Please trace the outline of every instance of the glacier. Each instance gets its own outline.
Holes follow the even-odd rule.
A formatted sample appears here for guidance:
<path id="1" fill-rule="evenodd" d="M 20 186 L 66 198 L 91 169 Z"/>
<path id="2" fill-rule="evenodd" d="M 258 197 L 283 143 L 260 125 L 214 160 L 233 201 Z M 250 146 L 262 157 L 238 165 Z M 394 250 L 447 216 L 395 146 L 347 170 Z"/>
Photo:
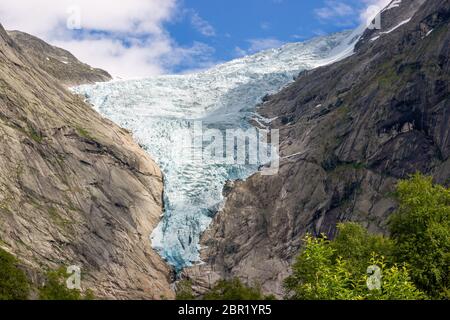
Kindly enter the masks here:
<path id="1" fill-rule="evenodd" d="M 200 237 L 224 202 L 222 191 L 227 181 L 247 178 L 258 170 L 259 164 L 222 164 L 197 161 L 187 161 L 178 155 L 180 150 L 191 147 L 185 140 L 186 131 L 191 129 L 193 121 L 202 121 L 206 127 L 222 130 L 226 128 L 239 128 L 246 129 L 252 126 L 250 120 L 255 119 L 262 123 L 269 123 L 269 119 L 264 119 L 255 113 L 255 108 L 267 94 L 273 94 L 292 82 L 301 71 L 311 69 L 337 61 L 351 54 L 364 29 L 359 29 L 313 39 L 307 42 L 287 44 L 278 49 L 271 49 L 222 64 L 205 71 L 191 74 L 157 76 L 136 80 L 121 80 L 82 86 L 72 89 L 77 93 L 84 95 L 99 113 L 132 132 L 135 139 L 156 161 L 164 173 L 164 214 L 160 223 L 151 236 L 152 247 L 178 272 L 186 267 L 200 263 Z"/>

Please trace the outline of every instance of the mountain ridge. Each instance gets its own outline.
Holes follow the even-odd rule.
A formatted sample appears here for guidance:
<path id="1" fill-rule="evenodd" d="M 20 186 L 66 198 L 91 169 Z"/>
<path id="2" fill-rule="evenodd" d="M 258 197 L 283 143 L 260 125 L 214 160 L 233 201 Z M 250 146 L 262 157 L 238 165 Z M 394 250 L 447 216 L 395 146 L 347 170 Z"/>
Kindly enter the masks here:
<path id="1" fill-rule="evenodd" d="M 66 86 L 70 87 L 85 84 L 90 84 L 112 80 L 111 76 L 108 72 L 101 69 L 95 68 L 81 62 L 72 54 L 68 51 L 51 45 L 36 37 L 20 31 L 15 30 L 13 31 L 6 31 L 8 35 L 29 58 L 42 69 L 58 80 Z"/>

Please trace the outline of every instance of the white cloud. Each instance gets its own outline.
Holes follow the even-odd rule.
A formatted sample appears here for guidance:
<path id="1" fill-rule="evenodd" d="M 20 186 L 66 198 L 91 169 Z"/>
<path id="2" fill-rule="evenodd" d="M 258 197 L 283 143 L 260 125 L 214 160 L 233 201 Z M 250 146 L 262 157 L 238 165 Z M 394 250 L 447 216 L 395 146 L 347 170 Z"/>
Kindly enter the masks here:
<path id="1" fill-rule="evenodd" d="M 253 39 L 249 40 L 250 46 L 249 51 L 252 52 L 256 52 L 273 48 L 277 48 L 282 46 L 283 42 L 277 39 L 273 38 L 264 38 L 262 39 Z"/>
<path id="2" fill-rule="evenodd" d="M 393 0 L 366 0 L 364 1 L 367 6 L 360 14 L 360 18 L 361 22 L 369 22 L 374 19 L 377 14 L 383 9 L 389 5 L 392 1 Z"/>
<path id="3" fill-rule="evenodd" d="M 234 52 L 236 57 L 241 57 L 245 56 L 249 54 L 247 50 L 240 48 L 242 47 L 237 46 L 236 48 L 235 46 Z"/>
<path id="4" fill-rule="evenodd" d="M 215 36 L 216 34 L 214 27 L 207 21 L 202 18 L 195 10 L 189 9 L 191 10 L 187 10 L 187 12 L 190 16 L 191 23 L 194 28 L 203 35 L 209 37 Z"/>
<path id="5" fill-rule="evenodd" d="M 113 0 L 2 0 L 0 4 L 0 15 L 3 23 L 9 27 L 14 27 L 22 30 L 31 31 L 40 36 L 49 35 L 54 29 L 57 33 L 57 28 L 66 25 L 66 22 L 70 15 L 69 9 L 75 7 L 80 8 L 81 18 L 81 24 L 84 29 L 107 30 L 113 32 L 131 32 L 158 34 L 162 32 L 162 23 L 170 19 L 176 7 L 176 0 L 129 0 L 125 1 Z"/>
<path id="6" fill-rule="evenodd" d="M 343 2 L 339 1 L 326 1 L 326 6 L 319 8 L 315 10 L 315 14 L 321 19 L 327 19 L 344 17 L 355 14 L 355 12 L 354 8 L 347 4 Z"/>
<path id="7" fill-rule="evenodd" d="M 261 38 L 257 39 L 251 39 L 247 41 L 249 43 L 249 47 L 247 49 L 243 49 L 239 47 L 235 47 L 235 54 L 239 57 L 256 53 L 264 50 L 281 47 L 284 43 L 281 41 L 277 39 L 273 38 Z"/>
<path id="8" fill-rule="evenodd" d="M 125 78 L 149 76 L 169 72 L 174 65 L 189 61 L 195 64 L 194 57 L 203 60 L 208 58 L 213 49 L 202 44 L 196 43 L 190 48 L 180 48 L 164 29 L 164 23 L 173 20 L 179 7 L 178 0 L 32 0 L 0 0 L 0 21 L 8 29 L 16 29 L 38 36 L 51 43 L 69 50 L 81 60 L 90 64 L 95 67 L 100 67 L 119 77 Z M 76 31 L 67 28 L 68 21 L 78 20 L 78 12 L 82 30 Z M 208 34 L 212 32 L 201 18 L 197 17 L 195 21 L 198 27 Z"/>
<path id="9" fill-rule="evenodd" d="M 362 4 L 359 8 L 350 5 L 344 1 L 340 0 L 328 0 L 323 7 L 314 10 L 315 15 L 323 22 L 332 22 L 337 25 L 348 25 L 355 22 L 360 23 L 364 23 L 373 19 L 377 13 L 387 6 L 392 0 L 361 0 Z"/>
<path id="10" fill-rule="evenodd" d="M 164 73 L 165 69 L 160 60 L 163 55 L 170 53 L 171 49 L 170 42 L 163 39 L 156 41 L 151 44 L 143 45 L 138 44 L 127 47 L 120 40 L 104 38 L 102 39 L 67 40 L 59 41 L 53 41 L 54 45 L 65 48 L 76 55 L 81 61 L 89 62 L 93 66 L 103 68 L 117 77 L 124 78 L 142 77 Z"/>
<path id="11" fill-rule="evenodd" d="M 70 50 L 81 60 L 97 67 L 103 68 L 116 76 L 124 78 L 141 77 L 171 72 L 180 65 L 187 69 L 203 68 L 214 63 L 212 56 L 214 49 L 202 43 L 196 42 L 190 47 L 180 47 L 165 30 L 164 23 L 176 20 L 180 13 L 190 20 L 192 26 L 204 36 L 211 37 L 217 34 L 213 26 L 192 9 L 180 10 L 180 0 L 14 0 L 0 0 L 0 22 L 8 29 L 16 29 L 36 35 L 51 43 Z M 365 21 L 372 14 L 370 10 L 359 11 L 345 4 L 343 0 L 329 0 L 325 6 L 316 10 L 316 14 L 323 19 L 338 19 L 342 17 L 346 19 L 360 15 L 360 20 Z M 248 48 L 243 49 L 236 47 L 235 52 L 240 56 L 280 46 L 284 43 L 274 38 L 248 40 Z M 80 12 L 80 32 L 75 32 L 67 28 L 68 19 L 76 17 L 76 12 Z M 365 6 L 374 5 L 385 7 L 391 0 L 361 0 Z M 281 0 L 272 0 L 276 3 L 281 3 Z"/>
<path id="12" fill-rule="evenodd" d="M 260 28 L 263 30 L 269 30 L 271 28 L 271 24 L 269 22 L 263 21 L 262 23 L 261 21 Z"/>

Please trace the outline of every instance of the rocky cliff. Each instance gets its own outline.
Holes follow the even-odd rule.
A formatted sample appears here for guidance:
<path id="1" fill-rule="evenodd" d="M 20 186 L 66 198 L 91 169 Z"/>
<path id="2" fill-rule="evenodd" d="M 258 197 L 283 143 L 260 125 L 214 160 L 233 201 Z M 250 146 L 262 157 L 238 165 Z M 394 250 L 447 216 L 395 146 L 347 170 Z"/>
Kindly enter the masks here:
<path id="1" fill-rule="evenodd" d="M 293 85 L 271 97 L 257 111 L 269 119 L 278 118 L 270 125 L 281 130 L 281 162 L 279 174 L 272 176 L 255 175 L 246 181 L 235 182 L 224 207 L 217 215 L 202 239 L 204 266 L 186 271 L 185 275 L 192 278 L 200 291 L 219 278 L 239 277 L 248 282 L 261 284 L 266 292 L 282 296 L 282 281 L 289 273 L 289 266 L 301 247 L 304 233 L 335 235 L 337 223 L 345 221 L 359 221 L 374 232 L 387 232 L 386 220 L 396 208 L 396 203 L 391 195 L 397 181 L 417 171 L 433 175 L 437 183 L 450 184 L 450 2 L 446 0 L 403 0 L 399 7 L 392 6 L 381 14 L 382 30 L 367 30 L 358 44 L 354 55 L 338 63 L 302 73 Z"/>
<path id="2" fill-rule="evenodd" d="M 34 66 L 38 66 L 65 85 L 70 87 L 79 85 L 112 80 L 111 75 L 106 71 L 92 67 L 86 64 L 81 62 L 69 52 L 63 49 L 51 45 L 38 38 L 23 32 L 17 31 L 7 31 L 8 34 L 16 44 L 27 56 L 32 62 Z"/>
<path id="3" fill-rule="evenodd" d="M 36 283 L 47 269 L 73 265 L 81 266 L 83 272 L 82 287 L 93 289 L 97 297 L 115 299 L 154 299 L 174 297 L 170 287 L 170 270 L 157 254 L 151 248 L 149 236 L 159 220 L 162 210 L 163 177 L 157 166 L 133 140 L 129 133 L 99 115 L 79 98 L 66 90 L 59 83 L 76 84 L 86 79 L 83 66 L 75 75 L 69 70 L 66 75 L 58 72 L 60 65 L 54 64 L 55 68 L 47 69 L 48 65 L 42 58 L 47 55 L 51 59 L 68 58 L 69 65 L 75 60 L 67 53 L 54 48 L 50 51 L 37 49 L 43 43 L 26 35 L 14 32 L 9 35 L 0 25 L 0 247 L 18 256 Z"/>

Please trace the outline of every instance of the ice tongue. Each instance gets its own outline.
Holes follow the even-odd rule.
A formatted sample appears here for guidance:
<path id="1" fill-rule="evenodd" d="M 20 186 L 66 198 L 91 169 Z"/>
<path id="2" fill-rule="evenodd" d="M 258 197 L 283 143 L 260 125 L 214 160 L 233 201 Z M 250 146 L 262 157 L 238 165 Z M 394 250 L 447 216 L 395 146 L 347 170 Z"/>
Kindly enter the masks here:
<path id="1" fill-rule="evenodd" d="M 75 91 L 84 95 L 101 114 L 133 132 L 135 138 L 150 154 L 158 163 L 165 175 L 165 213 L 161 222 L 151 236 L 153 246 L 177 271 L 200 262 L 199 239 L 224 200 L 222 190 L 228 180 L 245 179 L 257 170 L 261 163 L 241 164 L 232 164 L 222 161 L 200 161 L 182 155 L 192 154 L 192 147 L 188 142 L 193 128 L 200 123 L 203 130 L 209 129 L 223 131 L 227 129 L 244 130 L 252 129 L 248 120 L 255 117 L 254 108 L 268 94 L 274 93 L 293 81 L 300 71 L 313 68 L 324 61 L 342 58 L 352 50 L 355 42 L 348 39 L 353 36 L 351 31 L 311 40 L 307 42 L 287 44 L 278 49 L 272 49 L 238 59 L 196 74 L 158 76 L 140 80 L 110 82 L 76 88 Z"/>

